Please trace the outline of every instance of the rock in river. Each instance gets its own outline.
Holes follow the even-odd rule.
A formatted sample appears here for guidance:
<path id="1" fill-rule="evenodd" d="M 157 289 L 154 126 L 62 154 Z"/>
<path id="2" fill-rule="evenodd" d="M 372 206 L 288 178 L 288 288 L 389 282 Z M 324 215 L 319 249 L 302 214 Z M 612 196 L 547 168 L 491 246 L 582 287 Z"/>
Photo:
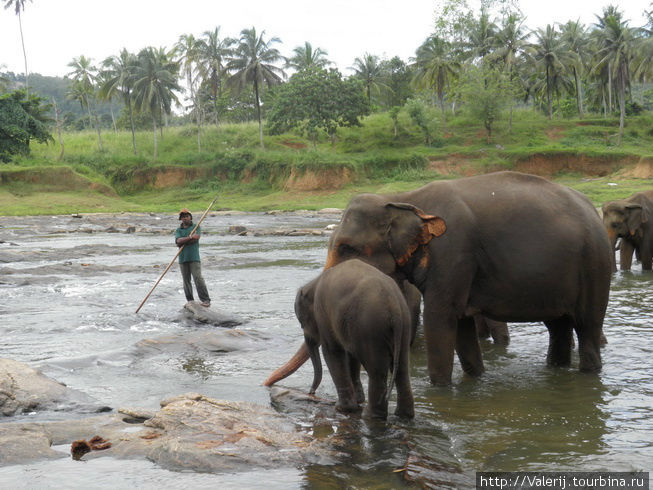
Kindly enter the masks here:
<path id="1" fill-rule="evenodd" d="M 189 317 L 199 322 L 213 325 L 221 327 L 230 327 L 242 324 L 243 320 L 220 311 L 214 308 L 202 306 L 201 303 L 194 301 L 189 301 L 184 306 L 184 314 Z"/>

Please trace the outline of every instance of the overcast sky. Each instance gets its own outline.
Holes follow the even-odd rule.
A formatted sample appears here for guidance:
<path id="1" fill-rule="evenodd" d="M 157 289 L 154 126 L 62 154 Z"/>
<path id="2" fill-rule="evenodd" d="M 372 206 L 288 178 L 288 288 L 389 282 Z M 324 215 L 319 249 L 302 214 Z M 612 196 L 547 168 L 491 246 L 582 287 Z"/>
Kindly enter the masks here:
<path id="1" fill-rule="evenodd" d="M 205 0 L 113 0 L 106 2 L 86 0 L 27 0 L 22 17 L 29 71 L 49 75 L 63 76 L 71 70 L 66 66 L 73 58 L 83 54 L 98 63 L 106 57 L 117 54 L 123 46 L 134 53 L 147 46 L 171 48 L 181 34 L 199 35 L 220 25 L 222 36 L 237 37 L 243 28 L 256 27 L 258 31 L 265 30 L 267 37 L 278 36 L 282 42 L 278 47 L 283 55 L 290 55 L 293 48 L 309 41 L 313 46 L 328 50 L 328 56 L 346 75 L 355 58 L 367 52 L 387 57 L 398 56 L 407 61 L 426 37 L 433 31 L 435 10 L 442 0 L 245 0 L 241 1 Z M 549 23 L 579 19 L 589 25 L 610 1 L 594 0 L 521 0 L 520 5 L 529 28 L 541 27 Z M 24 71 L 17 17 L 13 10 L 0 9 L 0 69 L 20 73 Z M 651 10 L 651 0 L 614 0 L 634 26 L 644 25 L 643 10 Z"/>

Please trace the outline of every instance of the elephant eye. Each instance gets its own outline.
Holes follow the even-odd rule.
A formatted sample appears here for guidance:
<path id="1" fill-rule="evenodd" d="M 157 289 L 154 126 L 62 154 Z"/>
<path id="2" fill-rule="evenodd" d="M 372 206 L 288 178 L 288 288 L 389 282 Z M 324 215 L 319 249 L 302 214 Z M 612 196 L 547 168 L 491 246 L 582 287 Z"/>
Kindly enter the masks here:
<path id="1" fill-rule="evenodd" d="M 358 255 L 358 251 L 356 249 L 349 245 L 344 243 L 341 243 L 338 247 L 338 255 L 342 257 L 357 255 Z"/>

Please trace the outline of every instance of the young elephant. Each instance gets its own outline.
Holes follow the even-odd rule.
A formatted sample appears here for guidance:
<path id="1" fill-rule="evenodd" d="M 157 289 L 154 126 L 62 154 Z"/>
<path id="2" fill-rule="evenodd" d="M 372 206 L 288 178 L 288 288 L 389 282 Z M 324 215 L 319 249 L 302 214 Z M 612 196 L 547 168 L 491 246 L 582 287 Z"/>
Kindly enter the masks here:
<path id="1" fill-rule="evenodd" d="M 320 383 L 322 371 L 319 349 L 320 345 L 338 394 L 337 409 L 344 412 L 358 411 L 364 398 L 360 377 L 360 366 L 364 367 L 368 374 L 368 415 L 377 418 L 386 418 L 388 410 L 388 397 L 394 381 L 397 388 L 397 399 L 396 416 L 414 417 L 414 404 L 409 375 L 409 351 L 411 319 L 407 304 L 400 289 L 393 279 L 371 266 L 359 260 L 352 260 L 325 271 L 298 291 L 295 303 L 295 311 L 303 329 L 306 343 L 314 368 L 314 379 L 310 393 L 315 392 Z M 392 371 L 392 378 L 388 386 L 388 371 Z"/>

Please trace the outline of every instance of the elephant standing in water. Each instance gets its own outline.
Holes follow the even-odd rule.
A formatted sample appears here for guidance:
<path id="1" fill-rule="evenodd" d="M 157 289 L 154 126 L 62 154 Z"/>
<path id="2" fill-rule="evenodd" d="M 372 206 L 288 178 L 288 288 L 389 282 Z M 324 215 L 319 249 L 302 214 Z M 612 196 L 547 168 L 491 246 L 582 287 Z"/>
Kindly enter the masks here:
<path id="1" fill-rule="evenodd" d="M 629 198 L 604 203 L 602 207 L 604 225 L 608 233 L 612 249 L 614 250 L 616 242 L 621 237 L 620 256 L 620 270 L 630 270 L 634 252 L 641 262 L 643 270 L 652 270 L 653 264 L 653 190 L 636 193 Z M 612 270 L 616 272 L 616 261 L 613 252 L 612 257 Z"/>
<path id="2" fill-rule="evenodd" d="M 393 279 L 371 266 L 359 260 L 353 260 L 323 272 L 319 277 L 299 289 L 295 303 L 295 312 L 304 332 L 305 342 L 314 367 L 314 378 L 310 393 L 314 393 L 321 381 L 322 368 L 319 350 L 320 345 L 338 394 L 337 409 L 344 412 L 359 411 L 359 404 L 365 399 L 360 378 L 361 365 L 366 369 L 369 378 L 367 411 L 372 417 L 386 419 L 388 410 L 388 396 L 393 384 L 397 386 L 397 416 L 414 417 L 414 406 L 409 374 L 409 347 L 411 332 L 411 316 L 402 292 Z M 282 378 L 265 381 L 268 386 Z M 393 374 L 388 387 L 388 372 Z"/>
<path id="3" fill-rule="evenodd" d="M 330 240 L 326 268 L 353 258 L 364 260 L 396 279 L 407 279 L 418 287 L 424 298 L 424 325 L 429 374 L 432 384 L 451 384 L 454 349 L 466 374 L 480 375 L 484 368 L 473 316 L 480 314 L 494 320 L 509 322 L 543 321 L 549 330 L 548 365 L 569 366 L 571 361 L 572 329 L 576 331 L 579 341 L 580 371 L 597 371 L 601 369 L 600 340 L 611 280 L 610 242 L 593 204 L 581 193 L 539 177 L 515 172 L 498 172 L 450 181 L 437 181 L 413 191 L 391 195 L 360 194 L 351 200 Z M 292 359 L 279 370 L 290 369 L 308 359 L 306 346 L 302 346 Z"/>

